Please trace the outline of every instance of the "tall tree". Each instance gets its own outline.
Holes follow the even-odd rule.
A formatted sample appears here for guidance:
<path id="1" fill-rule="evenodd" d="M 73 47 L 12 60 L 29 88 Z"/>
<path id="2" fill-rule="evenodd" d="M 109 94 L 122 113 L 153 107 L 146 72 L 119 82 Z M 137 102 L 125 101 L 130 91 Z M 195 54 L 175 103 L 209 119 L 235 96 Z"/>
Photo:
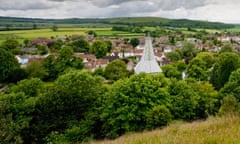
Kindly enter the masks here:
<path id="1" fill-rule="evenodd" d="M 3 82 L 5 80 L 18 69 L 20 68 L 20 66 L 16 58 L 9 52 L 5 50 L 0 48 L 0 82 Z"/>
<path id="2" fill-rule="evenodd" d="M 94 54 L 96 54 L 94 55 L 98 58 L 102 58 L 100 57 L 106 56 L 108 49 L 108 48 L 107 44 L 103 41 L 97 40 L 99 41 L 95 41 L 91 47 L 90 52 Z"/>
<path id="3" fill-rule="evenodd" d="M 121 135 L 127 132 L 134 131 L 140 131 L 145 129 L 147 124 L 146 123 L 147 113 L 155 106 L 159 105 L 163 105 L 168 106 L 169 104 L 169 95 L 168 90 L 169 82 L 162 74 L 154 75 L 148 75 L 144 73 L 140 73 L 139 75 L 134 75 L 128 79 L 120 80 L 113 84 L 113 87 L 108 91 L 106 103 L 104 103 L 104 109 L 102 113 L 101 117 L 104 123 L 103 126 L 106 137 L 116 137 Z"/>
<path id="4" fill-rule="evenodd" d="M 210 76 L 210 81 L 217 90 L 220 90 L 228 80 L 230 75 L 232 72 L 240 67 L 240 62 L 239 55 L 235 53 L 232 53 L 226 52 L 221 54 L 220 53 L 219 57 L 213 67 L 213 69 Z"/>
<path id="5" fill-rule="evenodd" d="M 102 85 L 103 79 L 97 76 L 93 76 L 89 73 L 85 71 L 80 71 L 74 70 L 60 76 L 49 90 L 40 98 L 38 100 L 36 104 L 36 108 L 33 119 L 31 121 L 30 130 L 31 134 L 25 136 L 31 139 L 31 141 L 39 143 L 43 143 L 45 137 L 52 132 L 58 131 L 59 132 L 63 132 L 66 128 L 70 128 L 73 124 L 77 123 L 83 119 L 85 115 L 93 105 L 95 101 L 102 92 Z"/>
<path id="6" fill-rule="evenodd" d="M 4 49 L 9 51 L 10 50 L 16 49 L 19 44 L 19 42 L 17 40 L 13 39 L 8 39 L 4 41 L 3 41 L 0 47 Z"/>
<path id="7" fill-rule="evenodd" d="M 121 60 L 115 60 L 111 62 L 110 62 L 105 69 L 104 74 L 107 79 L 114 81 L 124 78 L 127 78 L 125 77 L 129 76 L 130 72 L 128 71 L 125 63 Z"/>
<path id="8" fill-rule="evenodd" d="M 83 39 L 79 39 L 74 41 L 71 43 L 71 45 L 73 48 L 74 52 L 77 52 L 88 53 L 90 49 L 90 45 L 89 45 L 88 41 L 87 41 Z"/>

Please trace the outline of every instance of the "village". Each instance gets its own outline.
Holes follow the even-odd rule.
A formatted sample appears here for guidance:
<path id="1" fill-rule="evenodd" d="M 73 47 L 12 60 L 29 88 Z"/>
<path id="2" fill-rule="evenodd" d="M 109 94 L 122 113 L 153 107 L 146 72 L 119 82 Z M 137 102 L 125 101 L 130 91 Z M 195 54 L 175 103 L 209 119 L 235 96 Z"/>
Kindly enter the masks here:
<path id="1" fill-rule="evenodd" d="M 93 71 L 99 68 L 104 68 L 112 61 L 118 59 L 128 59 L 127 63 L 127 69 L 132 71 L 136 64 L 141 58 L 143 53 L 145 42 L 145 36 L 140 37 L 136 38 L 118 37 L 113 38 L 105 36 L 100 37 L 88 34 L 84 36 L 80 35 L 64 36 L 59 36 L 48 38 L 38 38 L 30 40 L 24 45 L 19 47 L 20 54 L 16 55 L 18 62 L 24 67 L 33 61 L 37 60 L 41 60 L 47 57 L 48 55 L 56 53 L 56 48 L 51 48 L 57 43 L 59 47 L 63 46 L 78 40 L 79 39 L 83 40 L 91 45 L 96 41 L 106 41 L 110 42 L 111 49 L 105 55 L 98 59 L 94 54 L 87 52 L 86 53 L 82 52 L 75 51 L 74 55 L 82 59 L 84 64 L 84 68 L 88 69 Z M 183 34 L 176 34 L 173 36 L 167 36 L 153 37 L 152 42 L 153 50 L 155 58 L 160 66 L 162 66 L 171 63 L 171 58 L 168 57 L 168 53 L 174 52 L 178 49 L 181 49 L 184 43 L 190 43 L 194 45 L 197 51 L 219 52 L 224 44 L 230 43 L 235 51 L 240 51 L 240 36 L 236 35 L 221 34 L 217 34 L 209 33 L 203 37 L 199 38 L 195 35 Z M 45 53 L 39 54 L 39 47 L 44 49 Z M 136 41 L 132 44 L 130 43 L 131 39 Z M 81 47 L 81 43 L 79 46 L 76 47 Z"/>

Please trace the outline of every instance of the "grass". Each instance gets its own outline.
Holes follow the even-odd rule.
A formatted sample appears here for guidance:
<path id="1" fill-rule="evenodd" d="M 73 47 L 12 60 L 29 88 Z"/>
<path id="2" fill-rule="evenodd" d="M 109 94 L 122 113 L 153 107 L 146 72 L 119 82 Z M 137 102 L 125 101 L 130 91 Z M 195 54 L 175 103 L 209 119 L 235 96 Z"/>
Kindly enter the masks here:
<path id="1" fill-rule="evenodd" d="M 199 121 L 190 123 L 182 124 L 173 124 L 161 130 L 156 130 L 148 132 L 129 134 L 121 137 L 115 140 L 109 140 L 90 142 L 90 144 L 240 144 L 240 116 L 230 116 L 228 117 L 224 117 L 210 118 L 205 121 Z"/>
<path id="2" fill-rule="evenodd" d="M 240 32 L 240 25 L 235 26 L 234 28 L 228 29 L 225 31 L 234 32 Z"/>
<path id="3" fill-rule="evenodd" d="M 145 34 L 139 33 L 134 33 L 118 31 L 113 31 L 112 32 L 111 27 L 101 28 L 83 28 L 75 27 L 77 28 L 71 27 L 72 28 L 65 27 L 64 28 L 60 28 L 55 32 L 54 32 L 50 29 L 46 29 L 28 30 L 23 30 L 5 31 L 0 31 L 0 43 L 6 39 L 9 38 L 14 38 L 18 40 L 21 44 L 24 40 L 25 39 L 31 39 L 35 38 L 44 37 L 49 38 L 57 36 L 63 36 L 68 35 L 66 36 L 73 35 L 86 35 L 87 31 L 92 30 L 96 32 L 98 36 L 112 36 L 110 37 L 120 36 L 133 37 L 138 36 L 142 36 Z"/>

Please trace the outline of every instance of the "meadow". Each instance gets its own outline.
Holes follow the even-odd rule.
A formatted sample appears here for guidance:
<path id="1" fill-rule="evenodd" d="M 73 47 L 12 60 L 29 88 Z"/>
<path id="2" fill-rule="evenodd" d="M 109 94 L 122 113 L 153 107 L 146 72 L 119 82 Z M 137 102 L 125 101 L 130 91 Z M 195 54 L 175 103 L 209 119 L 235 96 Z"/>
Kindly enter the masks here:
<path id="1" fill-rule="evenodd" d="M 162 129 L 147 132 L 137 133 L 128 134 L 119 138 L 115 140 L 108 140 L 91 142 L 90 144 L 147 144 L 240 144 L 240 116 L 226 116 L 224 117 L 212 117 L 205 121 L 198 121 L 190 123 L 182 124 L 184 123 L 176 123 Z"/>
<path id="2" fill-rule="evenodd" d="M 91 30 L 96 32 L 98 36 L 106 36 L 113 37 L 122 36 L 129 37 L 142 36 L 145 34 L 141 33 L 134 33 L 118 31 L 113 31 L 112 32 L 111 27 L 101 28 L 89 28 L 71 27 L 65 27 L 63 28 L 61 27 L 56 31 L 55 32 L 50 29 L 46 29 L 28 30 L 22 30 L 4 31 L 0 31 L 0 43 L 6 39 L 9 38 L 14 38 L 18 40 L 21 44 L 24 40 L 25 39 L 31 39 L 35 38 L 44 37 L 49 38 L 59 36 L 82 35 L 86 35 L 88 31 L 90 31 Z"/>

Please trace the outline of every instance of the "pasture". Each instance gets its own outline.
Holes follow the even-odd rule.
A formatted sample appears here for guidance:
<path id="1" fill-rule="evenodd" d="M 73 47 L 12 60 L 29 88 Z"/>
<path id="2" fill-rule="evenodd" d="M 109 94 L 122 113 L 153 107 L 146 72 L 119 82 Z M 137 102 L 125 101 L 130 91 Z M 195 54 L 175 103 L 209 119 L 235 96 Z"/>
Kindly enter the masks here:
<path id="1" fill-rule="evenodd" d="M 63 36 L 80 35 L 86 35 L 88 31 L 90 31 L 91 30 L 96 32 L 98 36 L 105 36 L 114 37 L 118 36 L 131 37 L 142 36 L 145 34 L 141 33 L 134 33 L 118 31 L 113 31 L 112 32 L 111 27 L 103 28 L 66 28 L 61 28 L 61 27 L 56 31 L 55 32 L 50 29 L 46 29 L 28 30 L 23 30 L 5 31 L 0 31 L 0 43 L 6 39 L 9 38 L 14 38 L 18 40 L 21 44 L 24 40 L 25 39 L 31 39 L 35 38 L 44 37 L 49 38 L 59 36 L 59 37 Z"/>

